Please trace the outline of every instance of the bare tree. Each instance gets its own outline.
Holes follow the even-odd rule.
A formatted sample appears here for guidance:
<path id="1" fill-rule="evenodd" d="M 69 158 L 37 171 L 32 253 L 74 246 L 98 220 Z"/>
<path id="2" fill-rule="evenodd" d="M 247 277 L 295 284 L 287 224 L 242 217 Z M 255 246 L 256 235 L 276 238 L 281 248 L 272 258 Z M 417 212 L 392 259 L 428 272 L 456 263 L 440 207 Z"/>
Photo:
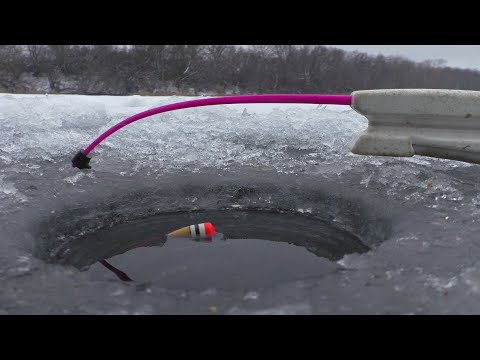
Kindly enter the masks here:
<path id="1" fill-rule="evenodd" d="M 45 67 L 47 59 L 47 47 L 44 45 L 27 45 L 28 59 L 28 65 L 30 70 L 34 76 L 38 76 L 45 71 Z"/>
<path id="2" fill-rule="evenodd" d="M 26 69 L 25 58 L 21 47 L 13 45 L 0 45 L 0 86 L 5 89 L 10 91 L 14 91 L 18 88 L 20 88 L 18 81 L 22 73 L 24 73 Z"/>

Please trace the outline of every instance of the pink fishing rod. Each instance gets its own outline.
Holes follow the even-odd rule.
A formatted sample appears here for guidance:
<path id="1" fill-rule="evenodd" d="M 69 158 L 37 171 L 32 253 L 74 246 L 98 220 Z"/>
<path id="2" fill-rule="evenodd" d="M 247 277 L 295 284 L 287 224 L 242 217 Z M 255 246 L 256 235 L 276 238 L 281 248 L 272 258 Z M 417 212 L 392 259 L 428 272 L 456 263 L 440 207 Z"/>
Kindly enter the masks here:
<path id="1" fill-rule="evenodd" d="M 80 169 L 91 168 L 89 164 L 90 158 L 86 156 L 98 145 L 104 140 L 122 128 L 134 122 L 150 116 L 166 112 L 183 109 L 197 107 L 218 105 L 260 103 L 292 103 L 315 104 L 351 105 L 352 99 L 351 95 L 318 95 L 314 94 L 310 95 L 306 94 L 278 94 L 276 95 L 248 95 L 219 97 L 191 100 L 162 106 L 145 111 L 132 116 L 118 123 L 103 133 L 88 146 L 83 151 L 79 151 L 72 160 L 72 167 L 76 167 Z"/>

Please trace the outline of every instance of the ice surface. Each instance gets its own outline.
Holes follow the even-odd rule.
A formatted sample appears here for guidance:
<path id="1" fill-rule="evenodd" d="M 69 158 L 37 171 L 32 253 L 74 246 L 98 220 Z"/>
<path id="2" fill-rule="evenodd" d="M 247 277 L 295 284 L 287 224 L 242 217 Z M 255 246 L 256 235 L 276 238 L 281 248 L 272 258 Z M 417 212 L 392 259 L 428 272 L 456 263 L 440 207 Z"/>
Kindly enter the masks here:
<path id="1" fill-rule="evenodd" d="M 0 94 L 0 275 L 0 313 L 46 313 L 135 314 L 168 313 L 288 314 L 335 313 L 479 313 L 480 277 L 480 249 L 478 241 L 480 202 L 477 165 L 424 157 L 402 158 L 356 156 L 348 151 L 353 134 L 366 128 L 367 120 L 347 107 L 304 105 L 235 105 L 188 109 L 157 115 L 128 126 L 107 139 L 91 153 L 93 170 L 85 173 L 69 167 L 72 156 L 112 125 L 138 112 L 169 103 L 190 99 L 185 97 L 45 95 L 20 95 Z M 361 237 L 374 249 L 364 254 L 350 254 L 331 266 L 324 276 L 270 287 L 238 291 L 208 288 L 201 290 L 170 290 L 155 282 L 144 286 L 120 283 L 114 279 L 92 279 L 88 273 L 39 260 L 38 248 L 54 252 L 73 237 L 128 220 L 167 210 L 215 208 L 267 207 L 287 209 L 310 216 L 327 218 Z M 47 230 L 38 226 L 46 221 L 51 227 Z"/>

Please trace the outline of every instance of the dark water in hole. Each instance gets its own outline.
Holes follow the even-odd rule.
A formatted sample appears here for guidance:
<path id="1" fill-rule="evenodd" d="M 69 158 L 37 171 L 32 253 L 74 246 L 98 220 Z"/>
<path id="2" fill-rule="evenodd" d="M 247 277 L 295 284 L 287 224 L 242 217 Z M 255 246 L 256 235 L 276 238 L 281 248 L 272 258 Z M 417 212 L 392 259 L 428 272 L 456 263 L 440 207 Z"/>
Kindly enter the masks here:
<path id="1" fill-rule="evenodd" d="M 337 260 L 349 253 L 363 253 L 369 249 L 359 238 L 333 223 L 312 216 L 268 211 L 229 210 L 225 211 L 204 211 L 163 214 L 120 224 L 110 229 L 103 229 L 93 234 L 81 237 L 59 249 L 52 261 L 89 271 L 97 279 L 106 275 L 115 277 L 115 272 L 121 271 L 134 281 L 155 281 L 168 288 L 191 289 L 204 289 L 209 287 L 230 288 L 241 288 L 269 286 L 281 282 L 319 276 L 331 265 L 326 259 Z M 217 233 L 212 242 L 196 241 L 190 239 L 166 238 L 165 234 L 183 226 L 210 221 L 216 226 Z M 97 262 L 109 258 L 107 266 L 114 266 L 117 270 L 110 271 Z"/>

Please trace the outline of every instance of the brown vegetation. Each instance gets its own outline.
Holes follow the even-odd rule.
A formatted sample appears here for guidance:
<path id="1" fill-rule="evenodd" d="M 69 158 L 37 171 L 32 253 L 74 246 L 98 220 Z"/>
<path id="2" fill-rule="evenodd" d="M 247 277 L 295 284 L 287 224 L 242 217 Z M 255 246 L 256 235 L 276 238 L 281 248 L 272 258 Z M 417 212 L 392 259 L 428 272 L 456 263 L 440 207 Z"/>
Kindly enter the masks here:
<path id="1" fill-rule="evenodd" d="M 390 88 L 441 88 L 475 90 L 480 90 L 480 71 L 443 67 L 441 62 L 431 61 L 416 63 L 400 57 L 370 56 L 364 53 L 350 52 L 323 46 L 305 46 L 283 45 L 241 47 L 222 45 L 137 45 L 126 47 L 108 45 L 76 46 L 68 45 L 0 45 L 0 92 L 32 93 L 44 92 L 55 93 L 127 95 L 132 94 L 157 95 L 213 95 L 249 93 L 350 93 L 355 90 Z"/>

